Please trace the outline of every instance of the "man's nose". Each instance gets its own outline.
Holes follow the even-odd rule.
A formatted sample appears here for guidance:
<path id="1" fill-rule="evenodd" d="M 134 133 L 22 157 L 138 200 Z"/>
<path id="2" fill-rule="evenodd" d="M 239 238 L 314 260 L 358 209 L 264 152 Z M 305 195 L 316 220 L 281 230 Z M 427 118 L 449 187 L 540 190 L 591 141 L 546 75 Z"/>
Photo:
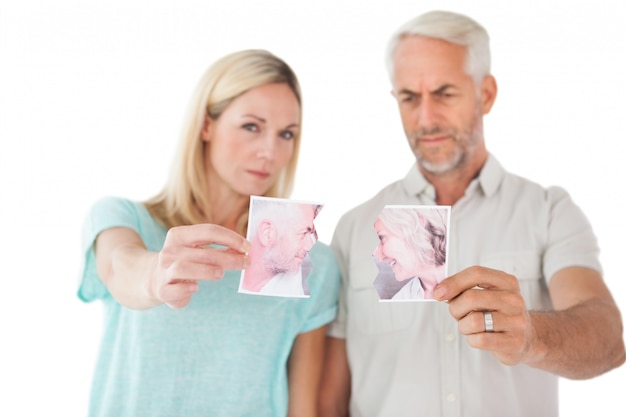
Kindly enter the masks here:
<path id="1" fill-rule="evenodd" d="M 317 240 L 315 235 L 313 232 L 309 234 L 309 238 L 307 239 L 305 239 L 305 244 L 304 242 L 305 250 L 308 252 L 313 247 Z"/>
<path id="2" fill-rule="evenodd" d="M 417 109 L 418 115 L 418 120 L 421 127 L 425 129 L 429 129 L 435 126 L 437 126 L 439 114 L 438 113 L 438 106 L 436 102 L 430 97 L 427 96 L 422 99 L 418 108 Z"/>

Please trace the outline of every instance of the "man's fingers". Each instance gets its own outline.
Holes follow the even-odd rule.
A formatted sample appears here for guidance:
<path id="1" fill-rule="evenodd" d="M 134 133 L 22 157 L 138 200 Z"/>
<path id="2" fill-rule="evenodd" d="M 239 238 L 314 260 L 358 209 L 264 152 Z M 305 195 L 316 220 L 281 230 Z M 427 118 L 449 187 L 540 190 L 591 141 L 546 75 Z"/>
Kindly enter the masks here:
<path id="1" fill-rule="evenodd" d="M 459 330 L 462 334 L 468 335 L 482 333 L 487 333 L 488 317 L 486 320 L 484 311 L 472 311 L 464 317 L 457 321 Z M 504 316 L 494 311 L 490 311 L 492 333 L 500 332 L 503 324 Z"/>
<path id="2" fill-rule="evenodd" d="M 450 301 L 466 291 L 472 289 L 479 288 L 493 290 L 519 290 L 519 283 L 515 277 L 507 273 L 489 268 L 478 266 L 472 266 L 461 271 L 449 277 L 443 281 L 434 289 L 434 298 L 441 301 Z"/>

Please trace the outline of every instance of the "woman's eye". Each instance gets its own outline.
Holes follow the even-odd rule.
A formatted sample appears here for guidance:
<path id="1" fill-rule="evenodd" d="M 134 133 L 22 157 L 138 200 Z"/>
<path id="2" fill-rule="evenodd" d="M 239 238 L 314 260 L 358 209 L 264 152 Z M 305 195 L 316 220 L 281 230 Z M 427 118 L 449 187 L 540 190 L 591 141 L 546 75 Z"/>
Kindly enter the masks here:
<path id="1" fill-rule="evenodd" d="M 289 131 L 282 131 L 280 135 L 283 139 L 290 140 L 294 138 L 295 136 L 293 132 Z"/>
<path id="2" fill-rule="evenodd" d="M 251 132 L 256 132 L 258 131 L 258 127 L 256 124 L 252 123 L 248 123 L 241 126 L 246 130 L 247 130 Z"/>

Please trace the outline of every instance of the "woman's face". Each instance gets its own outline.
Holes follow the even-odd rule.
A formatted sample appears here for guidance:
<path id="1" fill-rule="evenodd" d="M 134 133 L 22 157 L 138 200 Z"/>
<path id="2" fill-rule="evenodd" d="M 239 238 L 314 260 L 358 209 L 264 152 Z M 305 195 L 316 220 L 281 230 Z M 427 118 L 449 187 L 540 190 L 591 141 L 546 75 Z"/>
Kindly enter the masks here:
<path id="1" fill-rule="evenodd" d="M 222 196 L 232 193 L 245 196 L 256 195 L 264 195 L 277 180 L 281 172 L 293 155 L 294 141 L 300 127 L 300 107 L 295 94 L 287 84 L 273 84 L 260 86 L 249 90 L 232 101 L 217 120 L 208 119 L 202 131 L 202 140 L 207 142 L 205 156 L 208 160 L 208 177 L 210 189 Z"/>
<path id="2" fill-rule="evenodd" d="M 411 278 L 417 275 L 418 264 L 417 257 L 405 243 L 402 237 L 391 234 L 381 221 L 377 220 L 374 225 L 376 231 L 379 238 L 379 242 L 373 254 L 378 262 L 385 262 L 390 264 L 395 276 L 396 280 L 401 281 Z"/>

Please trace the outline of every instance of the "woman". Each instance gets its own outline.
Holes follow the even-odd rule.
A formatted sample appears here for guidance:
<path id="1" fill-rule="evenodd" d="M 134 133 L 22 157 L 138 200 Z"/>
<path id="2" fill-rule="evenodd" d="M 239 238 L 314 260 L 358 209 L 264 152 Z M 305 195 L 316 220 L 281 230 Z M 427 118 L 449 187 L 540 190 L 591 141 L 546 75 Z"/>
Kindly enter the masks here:
<path id="1" fill-rule="evenodd" d="M 297 78 L 286 63 L 264 50 L 247 50 L 225 56 L 210 67 L 198 84 L 184 125 L 180 146 L 169 181 L 160 194 L 143 203 L 117 198 L 105 198 L 94 205 L 85 224 L 84 241 L 86 260 L 78 296 L 85 301 L 101 299 L 105 307 L 105 329 L 93 384 L 90 416 L 315 416 L 315 403 L 326 323 L 334 318 L 339 280 L 338 266 L 328 246 L 317 244 L 310 252 L 315 267 L 309 278 L 311 299 L 296 299 L 238 294 L 240 270 L 248 265 L 247 251 L 251 244 L 244 239 L 250 195 L 287 197 L 292 189 L 301 137 L 301 96 Z"/>
<path id="2" fill-rule="evenodd" d="M 375 222 L 374 226 L 379 238 L 379 243 L 373 254 L 378 262 L 386 262 L 390 266 L 397 281 L 404 283 L 391 299 L 396 300 L 411 300 L 432 299 L 434 289 L 445 277 L 447 226 L 447 209 L 426 207 L 420 208 L 396 207 L 385 207 Z"/>

